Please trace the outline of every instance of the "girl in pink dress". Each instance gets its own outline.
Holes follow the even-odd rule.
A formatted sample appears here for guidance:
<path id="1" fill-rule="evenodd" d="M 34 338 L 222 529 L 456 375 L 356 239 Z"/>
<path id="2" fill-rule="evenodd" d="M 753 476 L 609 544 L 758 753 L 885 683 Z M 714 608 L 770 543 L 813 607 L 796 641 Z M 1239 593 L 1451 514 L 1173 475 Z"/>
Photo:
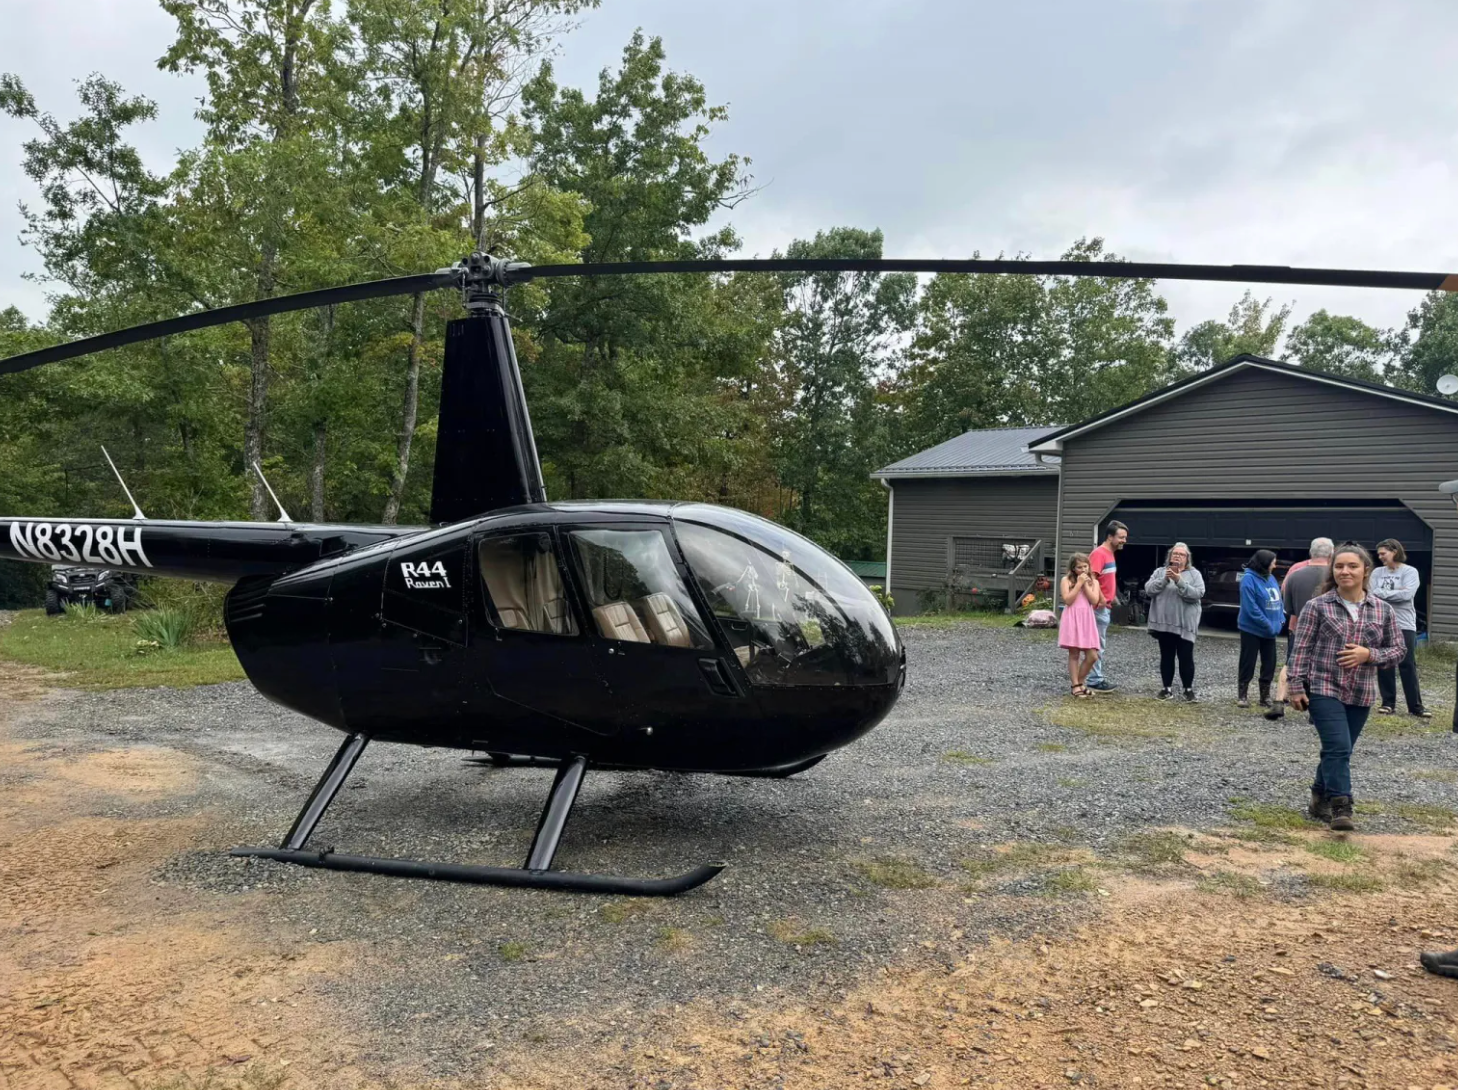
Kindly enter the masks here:
<path id="1" fill-rule="evenodd" d="M 1083 683 L 1099 658 L 1100 643 L 1094 611 L 1103 606 L 1103 597 L 1099 582 L 1090 572 L 1090 562 L 1087 553 L 1074 553 L 1070 558 L 1067 572 L 1060 582 L 1060 591 L 1064 607 L 1059 626 L 1059 646 L 1068 650 L 1068 664 L 1073 696 L 1087 699 L 1091 694 Z"/>

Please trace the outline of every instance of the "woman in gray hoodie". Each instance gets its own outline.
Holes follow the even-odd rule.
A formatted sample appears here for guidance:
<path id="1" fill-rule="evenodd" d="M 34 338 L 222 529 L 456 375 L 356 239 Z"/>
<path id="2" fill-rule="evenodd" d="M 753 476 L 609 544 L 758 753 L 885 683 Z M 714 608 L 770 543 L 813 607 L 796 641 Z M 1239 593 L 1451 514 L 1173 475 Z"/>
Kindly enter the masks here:
<path id="1" fill-rule="evenodd" d="M 1409 714 L 1424 719 L 1432 717 L 1423 704 L 1414 654 L 1417 632 L 1417 616 L 1415 602 L 1421 583 L 1419 572 L 1408 564 L 1405 549 L 1399 541 L 1389 538 L 1378 544 L 1377 554 L 1382 566 L 1375 569 L 1370 577 L 1369 594 L 1384 600 L 1393 608 L 1407 648 L 1407 655 L 1398 668 L 1379 669 L 1377 677 L 1381 703 L 1376 712 L 1380 715 L 1390 715 L 1395 713 L 1397 675 L 1400 675 Z"/>
<path id="2" fill-rule="evenodd" d="M 1169 550 L 1164 566 L 1154 571 L 1144 587 L 1149 598 L 1148 629 L 1160 646 L 1162 688 L 1159 699 L 1172 698 L 1175 667 L 1177 660 L 1185 701 L 1195 702 L 1193 651 L 1201 616 L 1205 585 L 1201 574 L 1192 567 L 1189 547 L 1181 541 Z"/>

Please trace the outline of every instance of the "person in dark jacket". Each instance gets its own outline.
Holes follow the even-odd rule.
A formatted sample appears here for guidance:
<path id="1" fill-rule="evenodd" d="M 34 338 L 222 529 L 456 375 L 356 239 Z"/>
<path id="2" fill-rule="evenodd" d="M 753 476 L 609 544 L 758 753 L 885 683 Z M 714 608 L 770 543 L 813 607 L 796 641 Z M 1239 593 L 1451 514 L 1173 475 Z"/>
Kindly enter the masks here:
<path id="1" fill-rule="evenodd" d="M 1249 707 L 1248 689 L 1259 656 L 1261 667 L 1259 681 L 1261 707 L 1271 707 L 1271 689 L 1276 667 L 1276 638 L 1281 632 L 1286 620 L 1280 585 L 1271 572 L 1277 555 L 1269 549 L 1260 549 L 1251 558 L 1240 578 L 1240 608 L 1237 625 L 1241 633 L 1237 706 Z"/>

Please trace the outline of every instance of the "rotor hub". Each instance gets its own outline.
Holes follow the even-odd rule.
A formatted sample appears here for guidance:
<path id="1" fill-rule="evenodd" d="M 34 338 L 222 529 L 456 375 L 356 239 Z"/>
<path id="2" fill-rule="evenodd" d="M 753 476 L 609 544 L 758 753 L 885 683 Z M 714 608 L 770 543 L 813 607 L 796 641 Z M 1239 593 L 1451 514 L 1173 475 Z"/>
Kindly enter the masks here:
<path id="1" fill-rule="evenodd" d="M 477 250 L 465 258 L 456 268 L 459 276 L 464 308 L 471 314 L 500 313 L 506 288 L 527 278 L 523 273 L 531 267 L 526 262 L 508 261 Z"/>

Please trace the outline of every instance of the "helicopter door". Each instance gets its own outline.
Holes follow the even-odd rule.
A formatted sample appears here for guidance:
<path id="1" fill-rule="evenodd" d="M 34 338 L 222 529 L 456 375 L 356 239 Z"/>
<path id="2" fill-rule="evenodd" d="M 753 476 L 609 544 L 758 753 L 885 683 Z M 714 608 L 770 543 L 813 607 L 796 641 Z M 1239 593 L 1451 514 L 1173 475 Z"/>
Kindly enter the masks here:
<path id="1" fill-rule="evenodd" d="M 488 742 L 501 723 L 516 723 L 536 736 L 555 725 L 563 728 L 563 741 L 568 745 L 577 730 L 606 736 L 617 732 L 603 679 L 572 603 L 552 535 L 545 530 L 488 536 L 476 540 L 475 554 L 484 601 L 478 617 L 485 625 L 469 654 L 471 679 L 477 694 L 475 727 Z"/>
<path id="2" fill-rule="evenodd" d="M 686 584 L 664 531 L 657 527 L 577 528 L 568 533 L 576 575 L 582 587 L 603 673 L 627 724 L 638 730 L 701 732 L 718 714 L 743 716 L 743 701 L 719 663 L 714 641 Z M 662 748 L 676 744 L 659 732 L 652 745 Z"/>
<path id="3" fill-rule="evenodd" d="M 423 542 L 406 541 L 392 551 L 386 563 L 381 597 L 379 637 L 372 654 L 376 669 L 344 698 L 355 706 L 352 715 L 359 722 L 379 723 L 379 737 L 388 737 L 389 724 L 398 719 L 416 724 L 426 718 L 436 730 L 460 716 L 467 635 L 465 586 L 467 543 L 459 538 L 437 539 Z"/>

